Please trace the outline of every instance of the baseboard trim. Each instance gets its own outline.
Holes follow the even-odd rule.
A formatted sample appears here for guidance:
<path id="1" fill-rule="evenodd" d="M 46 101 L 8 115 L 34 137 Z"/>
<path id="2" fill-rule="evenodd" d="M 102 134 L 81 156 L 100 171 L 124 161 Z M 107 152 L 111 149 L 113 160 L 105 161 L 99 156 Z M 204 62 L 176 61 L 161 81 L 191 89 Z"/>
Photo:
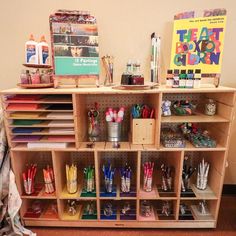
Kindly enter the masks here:
<path id="1" fill-rule="evenodd" d="M 223 186 L 223 190 L 222 194 L 225 195 L 233 195 L 231 194 L 236 195 L 236 184 L 224 184 Z"/>

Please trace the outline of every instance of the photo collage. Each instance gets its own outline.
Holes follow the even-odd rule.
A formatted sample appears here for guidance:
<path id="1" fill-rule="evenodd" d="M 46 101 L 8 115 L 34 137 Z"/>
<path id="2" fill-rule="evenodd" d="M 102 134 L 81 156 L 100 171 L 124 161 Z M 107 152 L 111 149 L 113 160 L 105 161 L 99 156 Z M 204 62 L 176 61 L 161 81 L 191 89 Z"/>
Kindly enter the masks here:
<path id="1" fill-rule="evenodd" d="M 88 24 L 79 24 L 63 23 L 52 23 L 53 40 L 54 48 L 54 56 L 57 57 L 99 57 L 98 40 L 98 33 L 96 25 Z"/>

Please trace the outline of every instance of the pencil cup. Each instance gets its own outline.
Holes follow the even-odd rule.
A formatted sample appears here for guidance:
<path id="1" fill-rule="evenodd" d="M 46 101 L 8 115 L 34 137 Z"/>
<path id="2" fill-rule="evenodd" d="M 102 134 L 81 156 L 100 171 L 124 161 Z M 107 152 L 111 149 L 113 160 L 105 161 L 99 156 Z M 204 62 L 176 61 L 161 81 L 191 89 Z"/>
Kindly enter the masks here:
<path id="1" fill-rule="evenodd" d="M 129 193 L 130 191 L 130 178 L 127 178 L 121 177 L 121 191 L 124 193 Z"/>
<path id="2" fill-rule="evenodd" d="M 67 189 L 68 193 L 72 194 L 77 192 L 77 180 L 72 180 L 74 181 L 67 181 Z"/>
<path id="3" fill-rule="evenodd" d="M 189 190 L 190 188 L 190 179 L 187 179 L 183 178 L 182 181 L 181 188 L 182 192 L 185 192 Z"/>
<path id="4" fill-rule="evenodd" d="M 203 190 L 205 190 L 207 188 L 208 176 L 203 176 L 199 174 L 197 176 L 197 185 L 196 185 L 198 189 Z"/>
<path id="5" fill-rule="evenodd" d="M 148 177 L 144 176 L 144 179 L 143 190 L 147 192 L 151 192 L 152 190 L 152 177 Z"/>
<path id="6" fill-rule="evenodd" d="M 108 178 L 105 178 L 105 191 L 108 193 L 112 193 L 113 180 Z"/>
<path id="7" fill-rule="evenodd" d="M 29 195 L 33 194 L 35 192 L 34 189 L 34 183 L 33 185 L 32 181 L 28 181 L 32 183 L 31 184 L 29 183 L 28 185 L 24 185 L 24 189 L 26 194 Z"/>
<path id="8" fill-rule="evenodd" d="M 45 192 L 49 194 L 54 192 L 55 191 L 54 184 L 53 182 L 48 181 L 46 182 L 45 180 Z"/>
<path id="9" fill-rule="evenodd" d="M 88 131 L 89 141 L 96 142 L 94 141 L 99 141 L 100 137 L 100 124 L 98 118 L 89 118 L 88 123 Z"/>
<path id="10" fill-rule="evenodd" d="M 108 130 L 108 141 L 115 142 L 121 141 L 121 123 L 115 122 L 107 122 L 108 126 L 107 128 Z"/>

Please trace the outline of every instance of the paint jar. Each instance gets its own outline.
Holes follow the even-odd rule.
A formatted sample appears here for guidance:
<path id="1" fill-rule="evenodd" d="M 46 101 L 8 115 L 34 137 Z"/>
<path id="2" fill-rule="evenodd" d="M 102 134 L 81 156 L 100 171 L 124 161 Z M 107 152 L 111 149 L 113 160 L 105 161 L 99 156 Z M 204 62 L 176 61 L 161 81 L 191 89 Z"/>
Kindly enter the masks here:
<path id="1" fill-rule="evenodd" d="M 216 102 L 212 99 L 208 99 L 205 105 L 205 114 L 211 116 L 215 115 L 216 113 Z"/>
<path id="2" fill-rule="evenodd" d="M 173 86 L 171 87 L 175 88 L 178 88 L 179 86 L 179 70 L 177 69 L 174 70 L 173 82 Z"/>
<path id="3" fill-rule="evenodd" d="M 166 87 L 171 88 L 173 87 L 173 70 L 167 70 L 166 85 Z"/>
<path id="4" fill-rule="evenodd" d="M 197 69 L 195 70 L 194 79 L 194 86 L 192 87 L 196 88 L 200 88 L 201 86 L 201 69 Z"/>
<path id="5" fill-rule="evenodd" d="M 41 78 L 41 83 L 43 84 L 47 84 L 51 83 L 51 75 L 46 71 L 42 71 Z"/>
<path id="6" fill-rule="evenodd" d="M 186 80 L 186 88 L 193 88 L 194 82 L 194 77 L 193 70 L 188 70 L 188 72 Z"/>
<path id="7" fill-rule="evenodd" d="M 38 69 L 36 69 L 36 70 L 32 72 L 31 79 L 31 83 L 34 84 L 40 84 L 40 74 Z"/>
<path id="8" fill-rule="evenodd" d="M 181 70 L 181 72 L 179 76 L 179 88 L 185 88 L 186 86 L 186 81 L 187 75 L 186 74 L 186 70 Z"/>
<path id="9" fill-rule="evenodd" d="M 29 82 L 29 76 L 28 76 L 26 71 L 24 70 L 23 69 L 20 76 L 21 84 L 29 84 L 30 80 Z"/>

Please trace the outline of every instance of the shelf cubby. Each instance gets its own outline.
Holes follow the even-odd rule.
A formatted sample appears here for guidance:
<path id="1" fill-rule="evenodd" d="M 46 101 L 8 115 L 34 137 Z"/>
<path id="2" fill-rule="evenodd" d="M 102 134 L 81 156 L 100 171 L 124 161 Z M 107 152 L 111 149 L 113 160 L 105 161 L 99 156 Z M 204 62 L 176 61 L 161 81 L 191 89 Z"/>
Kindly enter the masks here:
<path id="1" fill-rule="evenodd" d="M 16 179 L 18 190 L 23 200 L 24 199 L 56 199 L 56 192 L 54 192 L 50 194 L 45 192 L 44 183 L 43 173 L 43 169 L 46 169 L 48 165 L 53 168 L 52 157 L 51 152 L 43 151 L 45 152 L 34 152 L 21 151 L 19 152 L 11 152 L 12 164 L 16 174 Z M 22 173 L 26 171 L 27 166 L 31 165 L 32 164 L 36 164 L 37 166 L 37 170 L 35 178 L 35 192 L 30 195 L 28 195 L 25 193 L 23 180 Z M 55 169 L 54 172 L 55 174 Z"/>
<path id="2" fill-rule="evenodd" d="M 197 168 L 198 165 L 202 160 L 204 157 L 204 161 L 208 162 L 210 165 L 208 176 L 208 180 L 207 187 L 205 190 L 199 190 L 196 186 L 197 172 L 196 170 L 190 180 L 190 184 L 191 188 L 195 195 L 195 197 L 181 197 L 181 199 L 200 199 L 217 200 L 220 196 L 221 192 L 221 188 L 219 188 L 219 182 L 221 181 L 223 173 L 224 173 L 224 161 L 225 153 L 222 151 L 208 151 L 210 152 L 204 151 L 206 152 L 185 152 L 185 154 L 184 155 L 188 157 L 187 164 Z"/>
<path id="3" fill-rule="evenodd" d="M 149 151 L 144 151 L 146 152 L 142 152 L 141 157 L 140 183 L 139 198 L 142 199 L 177 199 L 177 198 L 179 194 L 179 185 L 180 177 L 179 173 L 181 172 L 181 152 L 176 151 L 174 152 L 169 152 Z M 146 162 L 154 162 L 153 181 L 152 187 L 153 185 L 153 187 L 151 192 L 147 192 L 143 190 L 143 164 Z M 170 167 L 172 171 L 171 178 L 172 176 L 172 189 L 167 191 L 162 190 L 161 184 L 162 185 L 161 165 L 164 164 Z"/>
<path id="4" fill-rule="evenodd" d="M 54 164 L 56 168 L 55 172 L 57 177 L 56 183 L 58 188 L 59 195 L 59 199 L 84 199 L 91 200 L 96 199 L 96 189 L 93 193 L 88 193 L 84 192 L 83 188 L 84 184 L 84 174 L 83 172 L 85 167 L 91 166 L 91 167 L 95 166 L 94 157 L 94 153 L 90 152 L 77 152 L 59 151 L 55 151 L 53 155 L 54 160 Z M 77 177 L 77 183 L 78 187 L 76 192 L 71 194 L 67 191 L 66 176 L 66 164 L 70 165 L 74 163 L 77 167 L 78 176 Z M 95 182 L 96 184 L 96 180 L 95 178 Z"/>
<path id="5" fill-rule="evenodd" d="M 99 186 L 100 196 L 99 194 L 100 199 L 136 199 L 137 193 L 137 172 L 135 171 L 137 168 L 137 160 L 138 156 L 137 152 L 126 152 L 122 151 L 112 152 L 104 152 L 100 151 L 102 152 L 98 152 L 98 157 L 99 179 Z M 127 165 L 131 167 L 131 191 L 128 193 L 122 193 L 120 188 L 121 184 L 121 181 L 120 168 L 125 166 L 127 162 Z M 112 193 L 106 193 L 104 186 L 104 175 L 102 169 L 103 165 L 108 165 L 109 162 L 115 170 L 114 178 L 113 183 L 113 189 Z"/>

